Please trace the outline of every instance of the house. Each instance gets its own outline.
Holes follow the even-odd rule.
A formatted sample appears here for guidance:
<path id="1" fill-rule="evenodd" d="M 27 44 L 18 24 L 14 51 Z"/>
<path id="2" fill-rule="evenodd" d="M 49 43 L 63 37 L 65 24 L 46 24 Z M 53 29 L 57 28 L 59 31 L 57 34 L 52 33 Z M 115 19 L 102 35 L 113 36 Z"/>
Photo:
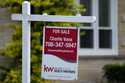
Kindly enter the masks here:
<path id="1" fill-rule="evenodd" d="M 83 24 L 84 26 L 82 27 L 81 25 L 80 30 L 80 39 L 79 44 L 80 42 L 79 55 L 79 76 L 77 81 L 67 82 L 67 81 L 64 83 L 101 83 L 102 79 L 103 81 L 102 75 L 103 77 L 103 71 L 102 69 L 105 64 L 114 63 L 123 63 L 125 59 L 125 0 L 76 0 L 79 2 L 77 3 L 83 4 L 86 8 L 86 13 L 85 13 L 82 15 L 89 16 L 91 15 L 96 16 L 97 19 L 95 23 L 91 24 Z M 64 81 L 60 82 L 63 83 Z M 84 35 L 82 34 L 85 33 Z"/>
<path id="2" fill-rule="evenodd" d="M 83 4 L 86 8 L 86 13 L 85 13 L 82 15 L 89 16 L 91 15 L 96 16 L 97 19 L 96 22 L 92 24 L 88 23 L 89 24 L 82 24 L 85 26 L 80 26 L 80 32 L 79 36 L 80 38 L 79 42 L 80 46 L 78 54 L 79 54 L 79 76 L 77 81 L 65 81 L 65 83 L 101 83 L 103 73 L 102 68 L 105 64 L 112 63 L 123 63 L 125 59 L 125 8 L 125 0 L 76 0 L 79 2 L 77 3 Z M 64 83 L 64 81 L 61 81 L 59 82 Z M 1 24 L 3 25 L 2 22 Z M 1 30 L 0 33 L 2 32 Z M 1 38 L 3 38 L 2 36 Z"/>

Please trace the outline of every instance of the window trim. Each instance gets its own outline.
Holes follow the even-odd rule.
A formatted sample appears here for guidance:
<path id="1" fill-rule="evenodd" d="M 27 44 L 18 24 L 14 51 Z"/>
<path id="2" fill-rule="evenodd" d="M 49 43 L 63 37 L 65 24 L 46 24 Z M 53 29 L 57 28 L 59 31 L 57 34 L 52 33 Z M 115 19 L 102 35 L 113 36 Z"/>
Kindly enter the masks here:
<path id="1" fill-rule="evenodd" d="M 110 8 L 112 8 L 110 12 L 110 20 L 111 18 L 110 22 L 111 24 L 110 28 L 99 27 L 99 19 L 98 19 L 99 17 L 98 12 L 99 8 L 98 5 L 99 7 L 98 1 L 100 0 L 92 0 L 92 14 L 94 17 L 95 15 L 97 19 L 96 22 L 91 25 L 91 28 L 89 27 L 78 27 L 81 29 L 88 29 L 88 28 L 92 29 L 94 30 L 93 34 L 94 32 L 93 36 L 94 34 L 93 38 L 94 36 L 93 40 L 94 38 L 94 45 L 93 43 L 94 47 L 93 45 L 94 48 L 88 48 L 90 49 L 86 48 L 79 48 L 78 53 L 78 55 L 83 56 L 94 56 L 92 55 L 100 56 L 104 55 L 105 56 L 112 56 L 110 55 L 114 56 L 118 55 L 118 24 L 116 23 L 118 23 L 117 19 L 118 21 L 118 16 L 117 12 L 118 14 L 117 9 L 118 9 L 117 6 L 118 8 L 117 4 L 118 4 L 117 0 L 111 0 L 110 4 Z M 112 47 L 111 49 L 109 48 L 110 49 L 104 48 L 105 49 L 99 48 L 99 39 L 98 41 L 99 37 L 99 30 L 112 30 Z M 77 1 L 80 3 L 80 0 Z M 79 39 L 80 41 L 80 38 Z"/>

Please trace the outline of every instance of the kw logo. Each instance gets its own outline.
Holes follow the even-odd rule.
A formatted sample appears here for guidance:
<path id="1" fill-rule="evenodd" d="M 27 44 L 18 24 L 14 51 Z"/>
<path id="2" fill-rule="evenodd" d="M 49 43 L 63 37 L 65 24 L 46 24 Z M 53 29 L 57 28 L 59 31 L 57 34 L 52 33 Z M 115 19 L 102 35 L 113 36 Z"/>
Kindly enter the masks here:
<path id="1" fill-rule="evenodd" d="M 61 72 L 66 73 L 75 73 L 75 71 L 73 70 L 68 69 L 66 68 L 67 69 L 60 67 L 49 67 L 45 65 L 44 66 L 43 71 L 46 72 L 52 72 L 63 73 Z"/>
<path id="2" fill-rule="evenodd" d="M 53 72 L 54 71 L 54 67 L 47 67 L 45 64 L 44 67 L 44 72 Z"/>

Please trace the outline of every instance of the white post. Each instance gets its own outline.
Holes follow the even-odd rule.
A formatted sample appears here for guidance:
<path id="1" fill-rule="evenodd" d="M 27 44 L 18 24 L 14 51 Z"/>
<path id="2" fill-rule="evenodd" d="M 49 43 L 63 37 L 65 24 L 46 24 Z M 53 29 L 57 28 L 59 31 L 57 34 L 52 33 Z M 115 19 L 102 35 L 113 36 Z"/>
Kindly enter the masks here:
<path id="1" fill-rule="evenodd" d="M 30 3 L 26 1 L 24 1 L 22 7 L 22 83 L 30 83 L 30 22 L 28 21 L 28 17 L 30 14 Z"/>

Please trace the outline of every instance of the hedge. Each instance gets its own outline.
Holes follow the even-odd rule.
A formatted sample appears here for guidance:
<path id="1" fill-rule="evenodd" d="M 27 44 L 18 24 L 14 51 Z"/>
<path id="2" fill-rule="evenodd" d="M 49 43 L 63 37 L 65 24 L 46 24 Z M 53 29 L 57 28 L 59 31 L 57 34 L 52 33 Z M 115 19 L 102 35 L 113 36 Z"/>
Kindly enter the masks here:
<path id="1" fill-rule="evenodd" d="M 107 64 L 106 66 L 105 64 L 103 68 L 104 72 L 104 77 L 107 79 L 108 83 L 125 83 L 125 64 Z"/>

